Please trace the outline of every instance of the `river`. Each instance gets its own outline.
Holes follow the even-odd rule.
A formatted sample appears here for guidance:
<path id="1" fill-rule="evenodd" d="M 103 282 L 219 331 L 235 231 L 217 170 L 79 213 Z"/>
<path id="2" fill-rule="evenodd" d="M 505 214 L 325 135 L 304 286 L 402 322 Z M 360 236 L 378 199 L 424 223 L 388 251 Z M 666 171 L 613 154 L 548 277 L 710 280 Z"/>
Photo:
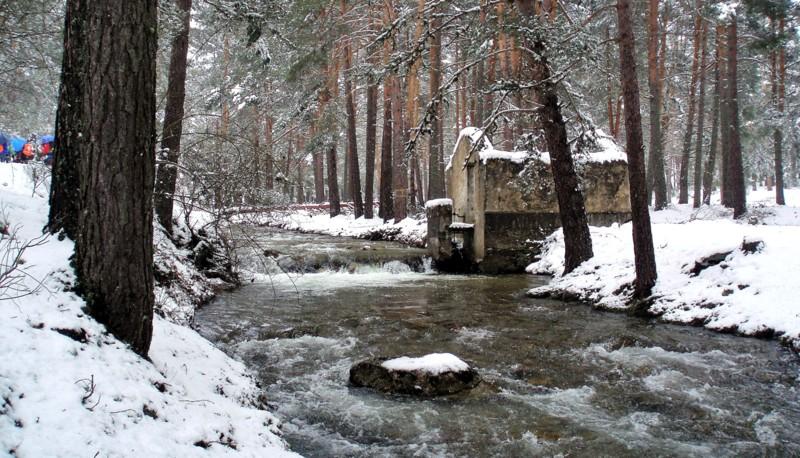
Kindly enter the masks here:
<path id="1" fill-rule="evenodd" d="M 259 229 L 249 237 L 274 258 L 254 257 L 248 248 L 241 251 L 246 266 L 261 273 L 243 288 L 223 294 L 196 314 L 198 331 L 244 363 L 255 373 L 274 411 L 283 421 L 284 436 L 294 450 L 309 457 L 440 456 L 800 456 L 800 367 L 797 356 L 775 342 L 714 333 L 700 328 L 671 325 L 558 301 L 527 298 L 523 293 L 547 279 L 525 275 L 487 276 L 438 274 L 429 270 L 423 251 L 395 244 Z M 348 370 L 353 363 L 372 356 L 417 356 L 435 352 L 450 352 L 475 365 L 485 382 L 469 394 L 437 399 L 392 396 L 347 386 Z"/>

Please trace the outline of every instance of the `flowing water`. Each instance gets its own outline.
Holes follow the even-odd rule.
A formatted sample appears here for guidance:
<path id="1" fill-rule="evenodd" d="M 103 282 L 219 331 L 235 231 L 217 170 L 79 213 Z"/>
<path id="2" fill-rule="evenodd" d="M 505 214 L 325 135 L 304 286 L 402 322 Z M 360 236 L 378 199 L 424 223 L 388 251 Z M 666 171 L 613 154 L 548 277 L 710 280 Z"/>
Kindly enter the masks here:
<path id="1" fill-rule="evenodd" d="M 255 237 L 261 250 L 273 256 L 265 262 L 243 255 L 261 273 L 254 282 L 221 296 L 196 314 L 200 332 L 249 366 L 258 377 L 276 413 L 283 421 L 284 436 L 294 450 L 307 456 L 501 456 L 800 456 L 800 367 L 797 356 L 772 341 L 736 337 L 683 326 L 675 326 L 591 309 L 582 305 L 527 298 L 523 292 L 547 280 L 531 276 L 457 276 L 432 273 L 424 261 L 424 252 L 394 244 L 263 230 Z M 353 363 L 370 356 L 417 356 L 434 352 L 450 352 L 475 365 L 485 382 L 468 395 L 431 399 L 387 395 L 348 386 L 348 370 Z"/>

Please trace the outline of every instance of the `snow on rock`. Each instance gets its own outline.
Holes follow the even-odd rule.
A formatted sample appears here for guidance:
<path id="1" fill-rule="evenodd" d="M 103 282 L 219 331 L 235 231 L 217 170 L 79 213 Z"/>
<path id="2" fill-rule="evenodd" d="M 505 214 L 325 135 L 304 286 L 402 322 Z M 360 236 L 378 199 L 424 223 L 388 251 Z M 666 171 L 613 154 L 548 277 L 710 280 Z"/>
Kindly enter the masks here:
<path id="1" fill-rule="evenodd" d="M 459 372 L 466 371 L 470 368 L 468 364 L 451 353 L 434 353 L 419 357 L 402 357 L 386 360 L 381 365 L 385 368 L 391 371 L 404 371 L 409 372 L 418 371 L 436 375 L 446 372 Z"/>
<path id="2" fill-rule="evenodd" d="M 426 201 L 425 208 L 428 209 L 437 207 L 442 206 L 452 206 L 453 203 L 452 199 L 446 198 L 440 198 L 438 199 L 434 199 Z"/>
<path id="3" fill-rule="evenodd" d="M 763 211 L 769 217 L 761 219 L 753 215 L 749 221 L 732 221 L 726 209 L 705 206 L 693 211 L 689 206 L 674 206 L 667 210 L 653 213 L 652 224 L 658 280 L 653 291 L 654 302 L 650 310 L 666 321 L 699 324 L 711 329 L 736 332 L 747 335 L 777 335 L 800 351 L 800 284 L 795 277 L 800 270 L 800 227 L 796 221 L 797 207 L 772 207 L 774 211 Z M 635 279 L 631 227 L 629 223 L 605 228 L 591 227 L 595 256 L 568 275 L 555 277 L 549 285 L 531 290 L 531 295 L 565 294 L 604 308 L 623 309 L 627 307 L 631 290 L 628 286 Z M 560 275 L 563 270 L 563 234 L 559 229 L 546 240 L 540 259 L 528 267 L 528 272 Z M 695 271 L 696 262 L 724 253 L 722 262 Z M 800 189 L 790 189 L 786 194 L 789 204 L 800 205 Z M 764 242 L 758 251 L 741 249 L 743 242 L 755 240 Z M 771 218 L 784 224 L 762 224 Z"/>
<path id="4" fill-rule="evenodd" d="M 7 288 L 0 292 L 0 359 L 0 451 L 16 456 L 200 456 L 294 456 L 279 435 L 279 422 L 272 414 L 256 407 L 263 404 L 257 386 L 242 364 L 228 357 L 194 331 L 156 316 L 149 361 L 141 358 L 84 312 L 85 302 L 70 290 L 75 278 L 68 261 L 74 249 L 71 241 L 50 236 L 41 244 L 23 252 L 25 274 L 21 286 L 32 293 L 10 300 Z M 30 240 L 40 235 L 48 213 L 46 192 L 31 192 L 32 181 L 25 179 L 25 165 L 0 163 L 0 200 L 4 209 L 3 216 L 15 230 L 16 241 Z M 14 248 L 2 243 L 3 255 Z"/>

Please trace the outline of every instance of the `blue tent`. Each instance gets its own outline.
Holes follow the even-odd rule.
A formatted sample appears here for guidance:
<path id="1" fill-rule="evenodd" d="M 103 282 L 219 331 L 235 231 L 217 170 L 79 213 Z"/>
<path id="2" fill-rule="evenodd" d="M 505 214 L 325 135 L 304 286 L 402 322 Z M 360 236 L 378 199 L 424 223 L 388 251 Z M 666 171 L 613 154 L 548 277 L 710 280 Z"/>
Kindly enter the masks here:
<path id="1" fill-rule="evenodd" d="M 16 136 L 12 136 L 10 142 L 15 152 L 19 153 L 20 152 L 21 152 L 24 146 L 27 142 L 24 138 Z"/>
<path id="2" fill-rule="evenodd" d="M 42 144 L 47 143 L 53 143 L 55 138 L 54 135 L 42 135 L 40 138 L 40 140 Z"/>

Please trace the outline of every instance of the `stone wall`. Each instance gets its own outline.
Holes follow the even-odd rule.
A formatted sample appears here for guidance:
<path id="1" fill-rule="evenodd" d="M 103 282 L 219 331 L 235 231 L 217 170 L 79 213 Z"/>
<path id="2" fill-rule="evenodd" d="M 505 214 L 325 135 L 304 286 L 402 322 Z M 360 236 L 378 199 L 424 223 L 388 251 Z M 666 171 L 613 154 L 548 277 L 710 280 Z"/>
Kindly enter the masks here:
<path id="1" fill-rule="evenodd" d="M 473 147 L 479 136 L 473 131 L 464 131 L 460 137 L 446 173 L 448 194 L 452 199 L 453 223 L 468 223 L 474 225 L 467 259 L 458 261 L 472 263 L 471 269 L 487 273 L 512 272 L 523 271 L 539 252 L 539 243 L 561 225 L 549 158 L 546 154 L 539 157 L 518 152 L 510 153 L 493 150 L 487 141 L 482 150 Z M 619 157 L 601 161 L 594 160 L 590 154 L 575 164 L 581 179 L 589 225 L 609 225 L 615 222 L 621 223 L 630 219 L 629 191 L 626 162 Z M 441 252 L 441 233 L 437 243 L 437 251 Z M 456 233 L 450 232 L 451 239 Z"/>

